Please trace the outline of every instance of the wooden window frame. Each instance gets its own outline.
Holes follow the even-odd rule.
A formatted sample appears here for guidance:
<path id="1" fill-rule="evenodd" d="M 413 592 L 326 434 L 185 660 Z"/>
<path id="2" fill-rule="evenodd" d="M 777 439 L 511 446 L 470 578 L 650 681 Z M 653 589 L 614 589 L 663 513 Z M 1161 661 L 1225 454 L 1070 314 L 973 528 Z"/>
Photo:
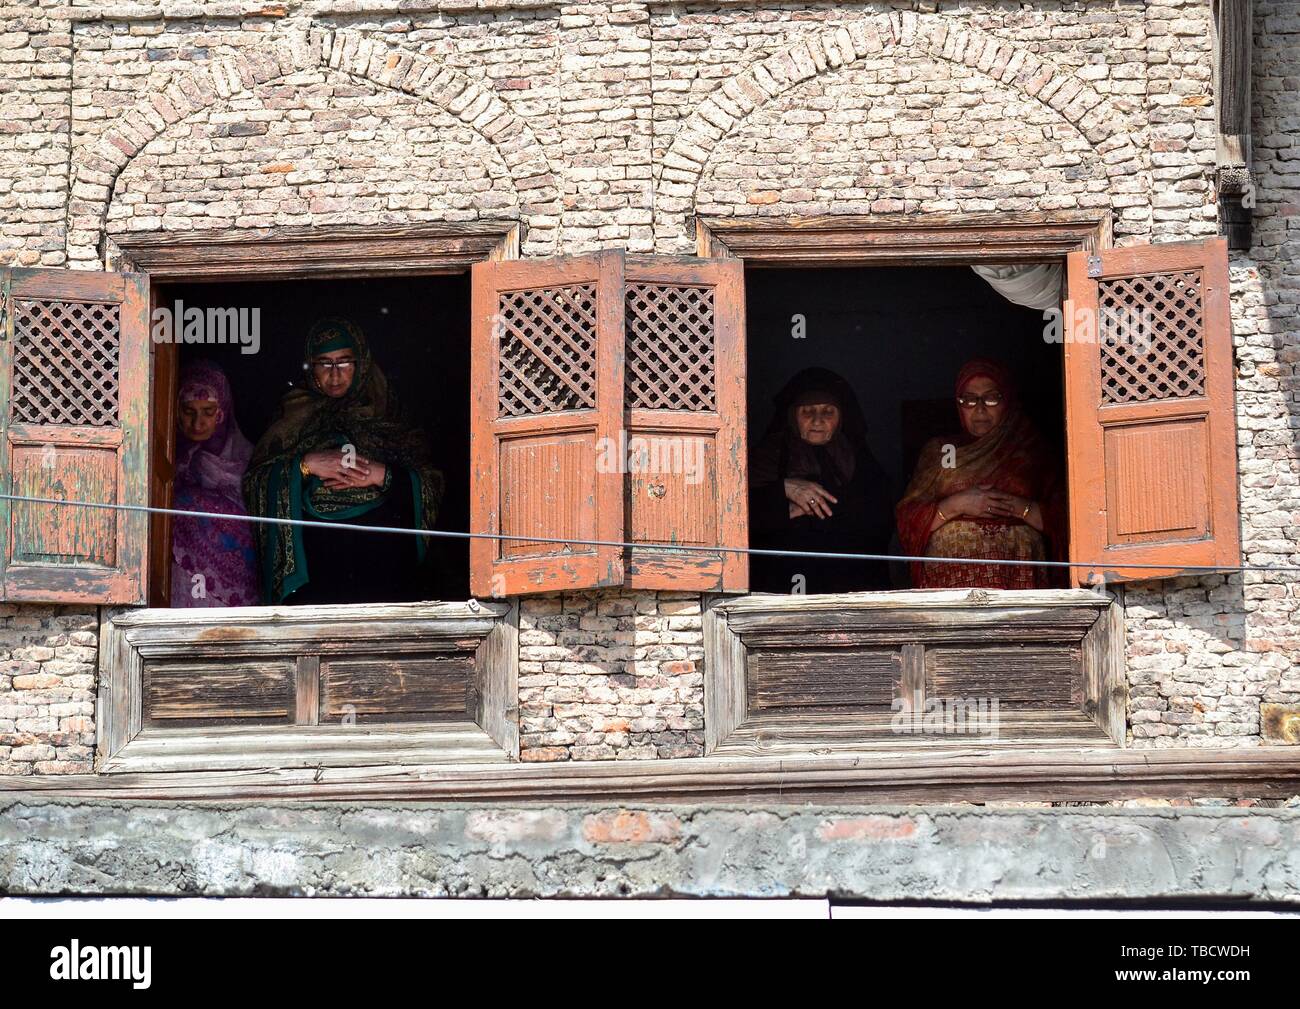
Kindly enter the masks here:
<path id="1" fill-rule="evenodd" d="M 166 595 L 157 590 L 171 551 L 155 548 L 149 573 L 149 607 L 103 611 L 101 630 L 98 763 L 100 771 L 194 770 L 330 765 L 394 765 L 466 759 L 467 749 L 479 760 L 517 758 L 517 609 L 506 602 L 432 602 L 406 605 L 366 604 L 325 607 L 262 606 L 220 610 L 168 609 Z M 515 220 L 366 227 L 298 227 L 110 235 L 103 250 L 109 270 L 147 273 L 156 306 L 161 285 L 191 283 L 426 276 L 465 273 L 475 261 L 519 259 L 522 226 Z M 476 654 L 478 714 L 472 723 L 315 726 L 308 670 L 301 667 L 304 642 L 325 641 L 359 622 L 376 625 L 378 645 L 398 652 L 454 639 L 482 638 Z M 173 654 L 274 655 L 300 663 L 295 685 L 304 692 L 291 706 L 294 724 L 256 728 L 148 730 L 143 710 L 142 664 L 148 656 Z M 151 344 L 150 502 L 170 508 L 170 468 L 174 458 L 178 344 Z M 151 515 L 150 535 L 156 547 L 170 542 L 170 516 Z M 165 736 L 165 755 L 149 740 Z"/>
<path id="2" fill-rule="evenodd" d="M 104 253 L 109 270 L 146 273 L 150 279 L 151 309 L 160 306 L 160 285 L 183 283 L 221 283 L 255 278 L 260 281 L 394 277 L 466 273 L 475 262 L 519 259 L 522 225 L 513 221 L 388 226 L 290 227 L 171 233 L 124 234 L 106 237 Z M 150 505 L 170 509 L 176 432 L 175 411 L 179 365 L 178 344 L 151 344 L 151 409 L 149 455 Z M 146 598 L 151 607 L 168 605 L 170 515 L 150 515 L 150 568 L 147 574 Z"/>
<path id="3" fill-rule="evenodd" d="M 695 217 L 697 255 L 742 259 L 748 268 L 822 268 L 876 266 L 951 266 L 1029 264 L 1058 261 L 1064 274 L 1070 253 L 1097 253 L 1113 247 L 1112 212 L 1105 210 L 979 215 L 830 215 L 803 217 Z"/>
<path id="4" fill-rule="evenodd" d="M 332 768 L 325 766 L 243 772 L 235 777 L 207 772 L 63 777 L 59 780 L 0 780 L 0 790 L 37 788 L 69 795 L 154 797 L 177 794 L 218 799 L 257 796 L 352 799 L 359 796 L 456 800 L 470 789 L 481 798 L 504 802 L 579 796 L 636 800 L 747 800 L 928 801 L 1014 799 L 1092 799 L 1152 797 L 1291 795 L 1300 779 L 1300 763 L 1289 748 L 1192 748 L 1127 750 L 1023 749 L 964 757 L 945 749 L 922 749 L 866 760 L 855 754 L 759 758 L 709 757 L 672 761 L 564 764 L 517 764 L 488 768 L 450 768 L 432 775 L 424 766 Z M 1069 251 L 1110 247 L 1110 216 L 1060 214 L 1007 219 L 837 218 L 815 222 L 697 220 L 700 256 L 741 256 L 763 266 L 967 263 L 977 256 L 987 262 L 1030 262 L 1061 258 Z M 796 237 L 799 246 L 783 259 L 773 253 L 772 244 Z M 115 724 L 110 704 L 100 704 L 105 730 Z M 743 598 L 725 597 L 727 605 L 743 604 Z M 717 652 L 706 640 L 710 664 Z M 137 621 L 150 612 L 136 610 Z"/>
<path id="5" fill-rule="evenodd" d="M 993 265 L 1062 260 L 1069 252 L 1101 250 L 1112 246 L 1112 216 L 1109 210 L 1094 212 L 1071 211 L 996 215 L 833 215 L 802 217 L 697 217 L 695 221 L 697 256 L 743 258 L 749 267 L 806 267 L 968 265 L 974 260 Z"/>
<path id="6" fill-rule="evenodd" d="M 1064 262 L 1071 252 L 1097 252 L 1113 246 L 1110 210 L 998 215 L 832 215 L 808 217 L 696 217 L 696 255 L 744 259 L 747 268 L 795 268 L 879 266 L 938 266 Z M 788 715 L 789 734 L 749 721 L 746 711 L 745 646 L 727 620 L 732 613 L 741 621 L 766 613 L 809 613 L 838 607 L 861 622 L 865 611 L 889 606 L 909 619 L 931 620 L 931 631 L 989 619 L 988 603 L 977 604 L 971 597 L 1015 597 L 1048 622 L 1054 609 L 1093 605 L 1100 609 L 1092 641 L 1085 643 L 1085 707 L 1115 747 L 1125 745 L 1126 726 L 1122 599 L 1070 589 L 1035 592 L 979 593 L 910 591 L 814 597 L 749 596 L 715 602 L 705 617 L 705 754 L 756 756 L 765 752 L 798 754 L 837 748 L 818 740 L 817 720 Z M 912 742 L 907 744 L 909 759 L 916 759 L 923 751 Z M 839 748 L 869 745 L 867 734 Z M 828 741 L 837 734 L 829 723 L 821 731 Z M 1014 611 L 1009 601 L 1002 603 L 1008 614 Z M 936 740 L 926 739 L 926 747 L 939 746 Z"/>

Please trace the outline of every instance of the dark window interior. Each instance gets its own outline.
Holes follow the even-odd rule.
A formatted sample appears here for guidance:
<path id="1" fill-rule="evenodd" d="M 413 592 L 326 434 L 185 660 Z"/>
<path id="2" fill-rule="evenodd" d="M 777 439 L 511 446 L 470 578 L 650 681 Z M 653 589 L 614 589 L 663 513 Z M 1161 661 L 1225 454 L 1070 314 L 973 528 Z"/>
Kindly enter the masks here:
<path id="1" fill-rule="evenodd" d="M 926 439 L 956 431 L 952 383 L 963 362 L 976 355 L 997 358 L 1013 368 L 1026 411 L 1065 459 L 1061 347 L 1043 340 L 1043 313 L 1010 304 L 967 267 L 891 267 L 883 268 L 759 269 L 747 270 L 748 419 L 751 444 L 758 443 L 772 418 L 772 400 L 792 374 L 817 365 L 841 373 L 856 391 L 867 419 L 870 447 L 888 476 L 892 501 L 901 496 Z M 448 488 L 437 526 L 458 531 L 469 527 L 469 277 L 462 274 L 428 277 L 170 285 L 159 290 L 157 303 L 170 306 L 178 299 L 187 307 L 258 307 L 261 319 L 260 352 L 246 355 L 236 345 L 180 345 L 180 363 L 202 356 L 222 364 L 230 378 L 240 427 L 254 444 L 270 422 L 284 392 L 301 374 L 303 340 L 311 322 L 324 315 L 345 315 L 360 324 L 382 369 L 414 418 L 430 433 Z M 436 598 L 456 599 L 468 596 L 468 547 L 464 540 L 438 539 L 430 544 L 441 553 Z M 905 565 L 893 565 L 892 580 L 899 588 L 908 586 Z M 791 336 L 795 315 L 805 317 L 805 338 Z"/>
<path id="2" fill-rule="evenodd" d="M 260 308 L 260 351 L 245 355 L 237 345 L 180 345 L 180 364 L 201 357 L 220 363 L 230 378 L 239 426 L 254 445 L 270 423 L 285 391 L 301 374 L 305 335 L 315 319 L 332 314 L 350 318 L 364 330 L 374 358 L 412 417 L 429 432 L 448 486 L 437 523 L 441 529 L 466 530 L 469 522 L 469 276 L 463 274 L 423 277 L 174 285 L 162 289 L 157 304 L 170 306 L 179 298 L 186 307 Z M 440 553 L 435 598 L 460 599 L 468 597 L 468 547 L 465 539 L 431 539 L 430 548 Z"/>
<path id="3" fill-rule="evenodd" d="M 751 446 L 761 439 L 773 416 L 773 400 L 787 380 L 804 368 L 820 366 L 840 373 L 856 391 L 866 417 L 870 447 L 891 481 L 891 501 L 901 498 L 922 447 L 929 438 L 958 431 L 953 384 L 962 365 L 976 355 L 1000 360 L 1013 370 L 1025 410 L 1065 460 L 1062 346 L 1044 341 L 1044 313 L 1009 303 L 967 266 L 786 269 L 753 268 L 746 271 L 748 430 Z M 895 587 L 909 587 L 905 565 L 895 564 L 890 574 Z M 791 336 L 796 314 L 807 320 L 803 339 Z M 890 552 L 899 552 L 896 538 Z"/>

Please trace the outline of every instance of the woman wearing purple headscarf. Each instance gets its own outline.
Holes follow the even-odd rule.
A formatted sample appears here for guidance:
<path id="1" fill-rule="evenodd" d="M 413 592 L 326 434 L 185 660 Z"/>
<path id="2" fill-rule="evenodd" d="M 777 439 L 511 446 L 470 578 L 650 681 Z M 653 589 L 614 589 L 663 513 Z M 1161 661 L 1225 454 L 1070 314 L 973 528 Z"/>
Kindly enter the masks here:
<path id="1" fill-rule="evenodd" d="M 247 516 L 240 484 L 252 453 L 252 444 L 244 437 L 235 420 L 229 381 L 219 366 L 205 360 L 187 365 L 180 376 L 176 470 L 174 480 L 174 507 L 179 510 Z M 177 515 L 173 520 L 171 599 L 172 607 L 213 607 L 254 605 L 260 602 L 253 532 L 249 522 Z"/>

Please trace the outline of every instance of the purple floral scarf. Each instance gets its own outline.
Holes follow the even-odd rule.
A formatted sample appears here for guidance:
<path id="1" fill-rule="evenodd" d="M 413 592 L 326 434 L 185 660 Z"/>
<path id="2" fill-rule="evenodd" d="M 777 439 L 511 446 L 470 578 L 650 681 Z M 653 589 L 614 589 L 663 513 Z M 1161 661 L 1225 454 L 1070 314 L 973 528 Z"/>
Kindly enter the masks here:
<path id="1" fill-rule="evenodd" d="M 178 425 L 173 505 L 175 509 L 237 515 L 247 515 L 240 484 L 253 450 L 235 420 L 229 381 L 219 366 L 202 360 L 186 366 L 181 374 L 178 401 L 215 400 L 219 408 L 218 426 L 209 440 L 195 442 L 186 437 Z M 254 605 L 260 602 L 253 534 L 251 523 L 199 517 L 173 516 L 171 606 L 176 607 L 212 607 Z"/>

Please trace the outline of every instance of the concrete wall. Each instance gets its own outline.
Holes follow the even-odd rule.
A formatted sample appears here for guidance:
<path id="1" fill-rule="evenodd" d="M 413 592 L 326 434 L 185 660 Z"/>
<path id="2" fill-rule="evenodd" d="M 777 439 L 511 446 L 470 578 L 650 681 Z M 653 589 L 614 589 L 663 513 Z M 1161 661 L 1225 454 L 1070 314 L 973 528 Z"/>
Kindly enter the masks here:
<path id="1" fill-rule="evenodd" d="M 70 893 L 197 896 L 652 896 L 853 897 L 879 900 L 996 901 L 1210 898 L 1290 902 L 1300 900 L 1300 816 L 1294 809 L 1173 808 L 1079 809 L 890 808 L 568 805 L 510 809 L 465 805 L 134 803 L 30 798 L 0 801 L 0 894 Z"/>
<path id="2" fill-rule="evenodd" d="M 103 238 L 121 232 L 513 218 L 525 222 L 525 256 L 617 247 L 666 253 L 694 251 L 690 215 L 984 212 L 1110 208 L 1119 243 L 1197 239 L 1216 233 L 1209 0 L 1000 3 L 575 3 L 389 4 L 344 0 L 330 3 L 148 2 L 70 9 L 36 0 L 0 0 L 0 262 L 100 269 Z M 702 713 L 698 603 L 686 598 L 583 594 L 524 605 L 521 663 L 522 726 L 526 759 L 644 758 L 699 753 Z M 1291 3 L 1257 0 L 1256 248 L 1233 259 L 1244 546 L 1248 560 L 1296 563 L 1296 349 L 1300 270 L 1294 253 L 1300 167 L 1295 79 L 1300 17 Z M 1139 746 L 1258 744 L 1260 699 L 1300 701 L 1296 586 L 1277 576 L 1172 579 L 1127 591 L 1132 744 Z M 90 647 L 84 616 L 14 606 L 0 611 L 0 771 L 25 774 L 88 769 L 88 693 L 79 664 Z"/>

